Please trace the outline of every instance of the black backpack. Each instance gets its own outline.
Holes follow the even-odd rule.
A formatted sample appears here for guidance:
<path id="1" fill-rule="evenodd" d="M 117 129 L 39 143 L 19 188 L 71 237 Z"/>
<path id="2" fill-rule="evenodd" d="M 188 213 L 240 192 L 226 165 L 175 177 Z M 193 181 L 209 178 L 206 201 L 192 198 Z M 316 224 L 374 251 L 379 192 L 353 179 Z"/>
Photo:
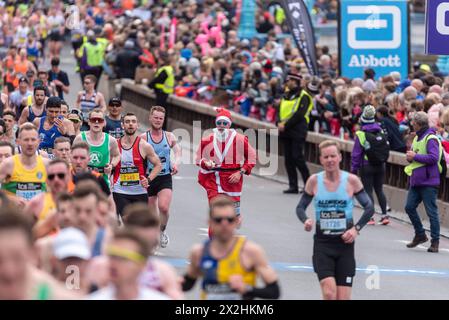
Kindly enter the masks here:
<path id="1" fill-rule="evenodd" d="M 370 164 L 376 166 L 380 165 L 384 163 L 388 160 L 390 148 L 389 143 L 386 136 L 383 131 L 379 131 L 375 133 L 369 132 L 365 132 L 366 141 L 364 146 L 362 146 Z"/>

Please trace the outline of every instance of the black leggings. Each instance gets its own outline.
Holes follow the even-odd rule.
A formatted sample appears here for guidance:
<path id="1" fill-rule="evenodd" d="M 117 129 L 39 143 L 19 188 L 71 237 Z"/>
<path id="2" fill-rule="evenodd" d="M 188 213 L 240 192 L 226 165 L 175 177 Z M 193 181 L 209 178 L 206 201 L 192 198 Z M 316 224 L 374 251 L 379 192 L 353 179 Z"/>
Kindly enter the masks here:
<path id="1" fill-rule="evenodd" d="M 385 195 L 383 191 L 383 186 L 385 174 L 385 165 L 373 166 L 368 164 L 361 167 L 360 171 L 362 183 L 366 191 L 374 204 L 373 192 L 373 188 L 376 194 L 383 215 L 386 215 L 387 211 L 386 208 L 387 204 Z"/>

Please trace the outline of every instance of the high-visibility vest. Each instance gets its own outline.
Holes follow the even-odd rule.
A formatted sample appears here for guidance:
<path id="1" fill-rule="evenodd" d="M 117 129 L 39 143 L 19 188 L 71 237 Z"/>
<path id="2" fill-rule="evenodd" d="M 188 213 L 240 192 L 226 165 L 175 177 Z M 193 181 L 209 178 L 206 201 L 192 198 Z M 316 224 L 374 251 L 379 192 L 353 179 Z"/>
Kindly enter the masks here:
<path id="1" fill-rule="evenodd" d="M 442 167 L 440 163 L 440 160 L 442 156 L 442 146 L 441 142 L 438 138 L 438 137 L 433 134 L 430 134 L 425 137 L 419 141 L 418 142 L 418 138 L 416 135 L 415 137 L 412 144 L 412 150 L 419 154 L 423 155 L 427 155 L 427 143 L 429 139 L 436 139 L 439 145 L 439 156 L 438 167 L 440 174 L 442 171 Z M 414 170 L 421 167 L 427 165 L 416 161 L 414 161 L 408 165 L 404 168 L 404 172 L 409 176 L 411 176 L 413 171 Z"/>
<path id="2" fill-rule="evenodd" d="M 363 149 L 366 141 L 366 135 L 364 131 L 358 130 L 360 131 L 356 131 L 356 136 L 358 137 L 360 145 L 361 145 Z M 366 154 L 364 155 L 364 159 L 368 161 L 368 158 Z"/>
<path id="3" fill-rule="evenodd" d="M 155 76 L 156 78 L 161 72 L 165 71 L 167 75 L 167 78 L 164 83 L 158 83 L 155 85 L 155 89 L 156 88 L 163 91 L 164 93 L 169 94 L 173 94 L 174 92 L 174 84 L 175 80 L 174 75 L 174 70 L 172 66 L 165 66 L 158 69 Z"/>
<path id="4" fill-rule="evenodd" d="M 285 122 L 289 120 L 294 114 L 298 109 L 302 98 L 305 96 L 309 97 L 309 104 L 305 116 L 307 123 L 309 123 L 310 119 L 310 114 L 313 108 L 313 99 L 309 93 L 308 93 L 304 90 L 303 89 L 300 95 L 297 99 L 290 100 L 282 99 L 280 106 L 280 120 L 281 122 Z"/>
<path id="5" fill-rule="evenodd" d="M 86 51 L 87 58 L 87 62 L 88 66 L 93 67 L 97 67 L 102 65 L 104 57 L 104 51 L 103 46 L 102 44 L 98 42 L 94 45 L 89 42 L 84 43 L 84 47 Z"/>

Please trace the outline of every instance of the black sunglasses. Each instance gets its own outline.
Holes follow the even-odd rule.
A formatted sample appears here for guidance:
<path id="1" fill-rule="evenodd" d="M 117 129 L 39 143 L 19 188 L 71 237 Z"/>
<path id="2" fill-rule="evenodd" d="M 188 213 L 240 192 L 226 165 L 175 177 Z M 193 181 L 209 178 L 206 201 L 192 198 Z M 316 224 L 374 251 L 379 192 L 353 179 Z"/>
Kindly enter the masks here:
<path id="1" fill-rule="evenodd" d="M 231 224 L 232 223 L 236 221 L 236 217 L 213 217 L 212 219 L 215 223 L 219 224 L 224 220 L 225 220 L 229 223 Z"/>
<path id="2" fill-rule="evenodd" d="M 51 181 L 55 179 L 56 175 L 60 180 L 63 180 L 66 176 L 66 174 L 64 173 L 59 173 L 55 174 L 50 174 L 48 175 L 48 179 Z"/>

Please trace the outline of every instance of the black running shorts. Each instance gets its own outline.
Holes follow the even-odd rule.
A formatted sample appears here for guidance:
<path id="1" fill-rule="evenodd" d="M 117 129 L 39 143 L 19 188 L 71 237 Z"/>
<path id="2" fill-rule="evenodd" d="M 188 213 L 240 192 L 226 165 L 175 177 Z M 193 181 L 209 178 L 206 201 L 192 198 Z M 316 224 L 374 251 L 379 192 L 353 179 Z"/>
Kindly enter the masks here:
<path id="1" fill-rule="evenodd" d="M 351 244 L 322 242 L 314 240 L 313 257 L 313 267 L 320 281 L 328 277 L 334 277 L 336 280 L 337 286 L 343 286 L 352 287 L 353 277 L 355 276 L 356 266 L 354 254 L 354 243 Z"/>
<path id="2" fill-rule="evenodd" d="M 172 178 L 171 174 L 167 174 L 165 175 L 157 176 L 150 184 L 149 188 L 148 189 L 148 195 L 149 197 L 153 196 L 157 196 L 158 193 L 164 189 L 168 189 L 172 190 Z"/>
<path id="3" fill-rule="evenodd" d="M 121 216 L 123 216 L 123 212 L 125 208 L 128 204 L 139 202 L 142 202 L 146 204 L 148 203 L 148 194 L 130 195 L 118 193 L 113 192 L 113 198 L 116 205 L 116 207 L 117 213 Z"/>

